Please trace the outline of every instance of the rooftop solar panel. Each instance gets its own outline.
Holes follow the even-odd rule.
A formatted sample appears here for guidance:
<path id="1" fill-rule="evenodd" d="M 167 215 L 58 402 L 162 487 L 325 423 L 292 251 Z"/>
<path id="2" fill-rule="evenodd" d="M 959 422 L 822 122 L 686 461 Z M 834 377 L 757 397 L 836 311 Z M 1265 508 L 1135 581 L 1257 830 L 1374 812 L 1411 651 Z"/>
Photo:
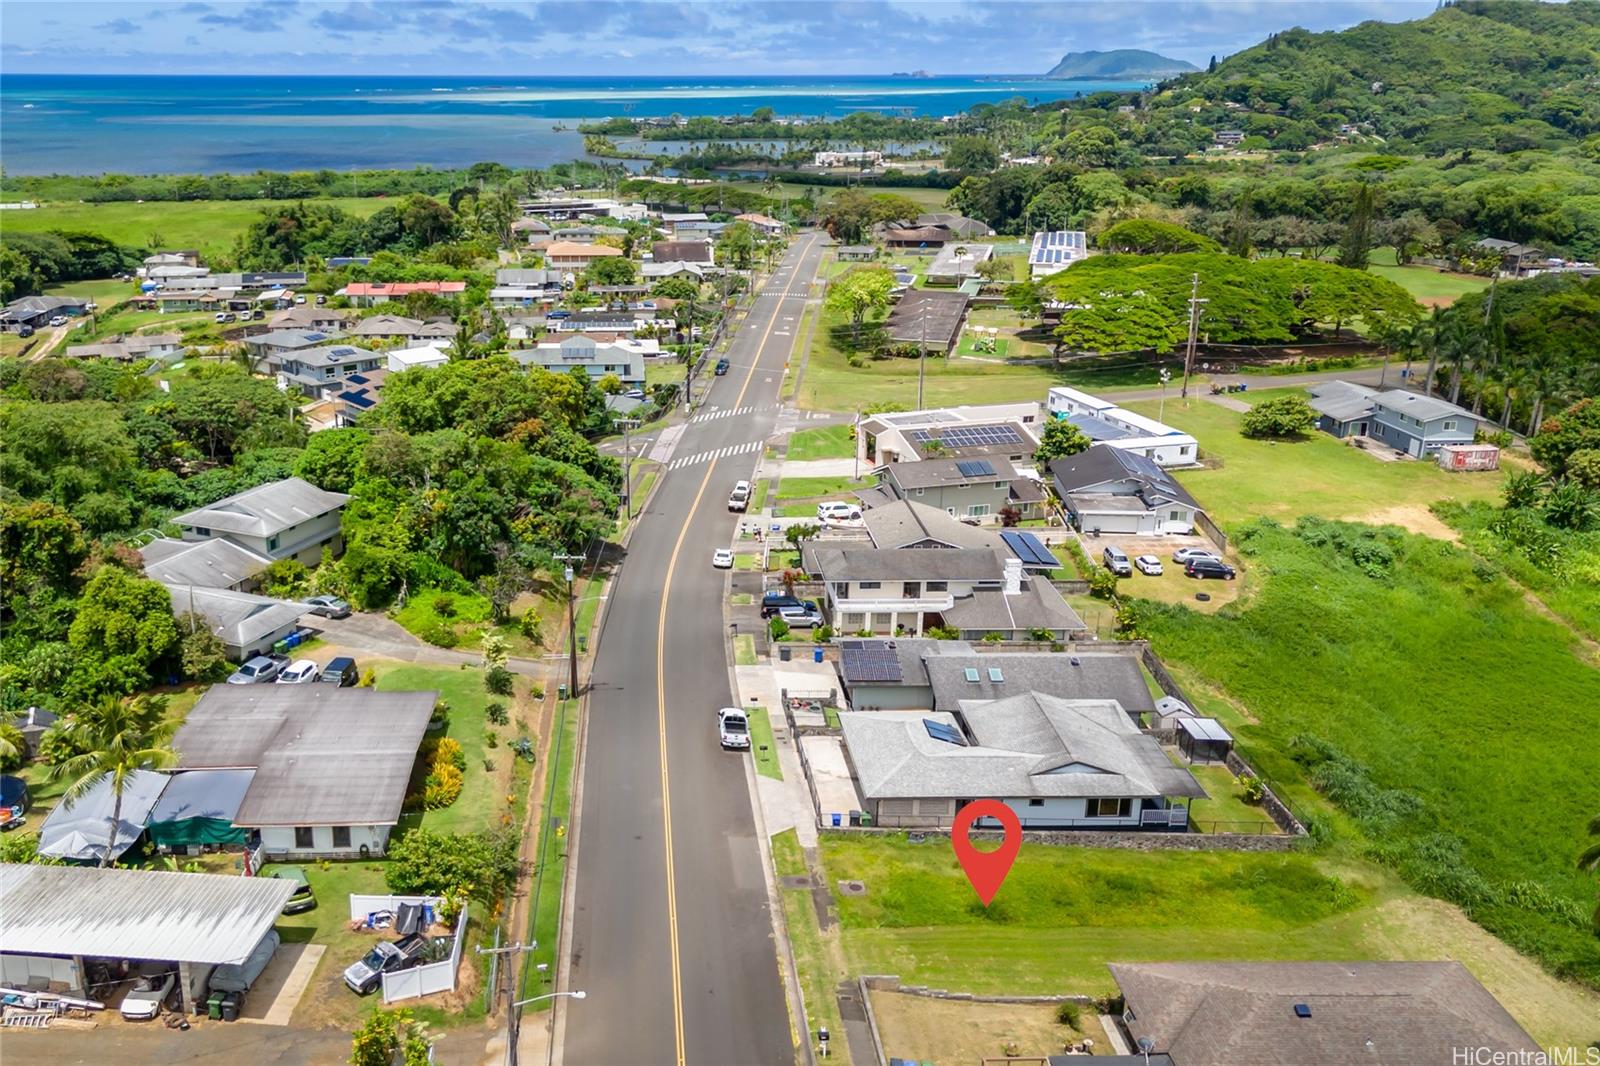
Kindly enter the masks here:
<path id="1" fill-rule="evenodd" d="M 894 648 L 886 641 L 847 641 L 841 643 L 841 658 L 846 678 L 853 682 L 898 682 L 903 679 L 900 664 Z"/>
<path id="2" fill-rule="evenodd" d="M 938 430 L 917 429 L 909 434 L 914 442 L 924 443 L 937 438 L 945 447 L 957 448 L 976 447 L 1022 443 L 1022 437 L 1013 426 L 1006 425 L 982 425 L 978 426 L 954 426 Z"/>
<path id="3" fill-rule="evenodd" d="M 929 719 L 923 719 L 924 725 L 927 732 L 934 739 L 959 746 L 967 746 L 964 737 L 952 726 Z"/>
<path id="4" fill-rule="evenodd" d="M 957 468 L 963 477 L 976 477 L 991 476 L 995 474 L 994 468 L 988 461 L 980 460 L 966 460 L 957 462 Z"/>
<path id="5" fill-rule="evenodd" d="M 1006 530 L 1001 532 L 1002 539 L 1015 556 L 1021 560 L 1028 568 L 1041 568 L 1053 570 L 1060 567 L 1060 562 L 1035 535 L 1020 531 Z"/>

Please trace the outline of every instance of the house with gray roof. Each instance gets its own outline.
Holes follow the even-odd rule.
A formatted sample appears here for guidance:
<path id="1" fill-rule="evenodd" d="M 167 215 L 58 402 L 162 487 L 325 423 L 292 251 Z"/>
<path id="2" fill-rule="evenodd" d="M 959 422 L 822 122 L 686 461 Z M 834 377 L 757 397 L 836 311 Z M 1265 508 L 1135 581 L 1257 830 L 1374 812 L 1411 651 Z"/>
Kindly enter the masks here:
<path id="1" fill-rule="evenodd" d="M 1339 438 L 1368 436 L 1371 428 L 1373 409 L 1372 399 L 1377 390 L 1361 384 L 1342 381 L 1327 381 L 1308 386 L 1309 405 L 1317 413 L 1316 428 Z"/>
<path id="2" fill-rule="evenodd" d="M 1471 443 L 1485 419 L 1443 399 L 1401 389 L 1376 390 L 1342 380 L 1310 386 L 1310 405 L 1318 414 L 1317 427 L 1338 437 L 1366 437 L 1373 442 L 1417 458 L 1431 456 L 1444 446 Z"/>
<path id="3" fill-rule="evenodd" d="M 65 354 L 71 358 L 107 358 L 125 362 L 167 355 L 174 355 L 184 351 L 181 334 L 176 333 L 157 333 L 153 334 L 116 335 L 94 344 L 68 346 Z"/>
<path id="4" fill-rule="evenodd" d="M 360 339 L 373 340 L 402 340 L 411 345 L 424 345 L 436 340 L 448 341 L 454 339 L 456 328 L 451 322 L 428 322 L 391 314 L 375 314 L 360 320 L 348 329 L 349 336 Z"/>
<path id="5" fill-rule="evenodd" d="M 40 327 L 57 315 L 72 317 L 84 314 L 89 302 L 87 298 L 33 295 L 19 298 L 6 305 L 0 312 L 0 328 L 14 330 L 24 326 Z"/>
<path id="6" fill-rule="evenodd" d="M 1200 505 L 1175 478 L 1152 459 L 1130 451 L 1099 443 L 1078 454 L 1054 459 L 1048 467 L 1057 493 L 1074 525 L 1084 532 L 1140 534 L 1192 534 Z"/>
<path id="7" fill-rule="evenodd" d="M 1042 516 L 1045 497 L 1042 487 L 1031 478 L 1023 475 L 1009 459 L 999 455 L 992 457 L 963 459 L 959 458 L 925 459 L 921 461 L 888 463 L 878 471 L 879 481 L 897 499 L 915 501 L 941 510 L 952 516 L 998 522 L 1002 511 L 1012 509 L 1020 520 Z"/>
<path id="8" fill-rule="evenodd" d="M 1232 1066 L 1239 1063 L 1270 1064 L 1359 1063 L 1369 1066 L 1457 1066 L 1466 1050 L 1480 1062 L 1538 1061 L 1540 1046 L 1464 966 L 1455 961 L 1301 962 L 1204 962 L 1108 963 L 1125 1005 L 1120 1020 L 1131 1046 L 1148 1046 L 1152 1060 L 1165 1055 L 1173 1066 Z"/>
<path id="9" fill-rule="evenodd" d="M 979 797 L 996 798 L 1014 810 L 1024 829 L 1101 829 L 1169 831 L 1188 827 L 1187 802 L 1208 795 L 1189 771 L 1173 764 L 1154 738 L 1143 733 L 1115 700 L 1066 699 L 1029 691 L 1001 701 L 966 700 L 956 712 L 848 712 L 840 716 L 847 762 L 858 791 L 875 825 L 894 827 L 949 827 L 963 804 Z M 992 819 L 978 819 L 979 828 L 999 828 Z M 996 657 L 994 670 L 1003 670 L 1004 657 Z"/>
<path id="10" fill-rule="evenodd" d="M 233 541 L 220 536 L 198 541 L 167 538 L 156 539 L 139 549 L 146 577 L 173 586 L 194 586 L 250 592 L 259 584 L 258 577 L 273 561 L 270 557 L 253 551 Z"/>
<path id="11" fill-rule="evenodd" d="M 265 363 L 270 370 L 277 371 L 286 358 L 303 351 L 307 351 L 327 345 L 337 337 L 336 333 L 313 329 L 301 329 L 297 328 L 281 329 L 275 328 L 267 332 L 245 337 L 243 343 L 247 351 L 257 363 Z"/>
<path id="12" fill-rule="evenodd" d="M 327 685 L 221 685 L 212 686 L 190 712 L 172 743 L 180 755 L 179 769 L 251 769 L 256 771 L 235 815 L 235 825 L 258 831 L 267 856 L 272 859 L 361 858 L 384 855 L 392 827 L 398 822 L 419 747 L 439 696 L 435 691 L 382 692 L 369 688 L 343 688 Z"/>
<path id="13" fill-rule="evenodd" d="M 296 305 L 273 315 L 266 321 L 271 330 L 303 330 L 320 332 L 332 335 L 340 332 L 349 320 L 350 313 L 343 310 L 310 304 Z"/>
<path id="14" fill-rule="evenodd" d="M 366 348 L 346 344 L 323 344 L 268 359 L 269 367 L 276 372 L 280 385 L 297 389 L 304 395 L 316 399 L 329 398 L 344 390 L 344 381 L 354 375 L 375 371 L 386 366 L 387 356 Z"/>
<path id="15" fill-rule="evenodd" d="M 337 554 L 343 549 L 339 517 L 349 496 L 321 489 L 297 477 L 261 485 L 172 518 L 172 522 L 182 528 L 184 541 L 201 541 L 220 536 L 269 559 L 296 558 L 310 566 L 318 562 L 325 546 Z"/>
<path id="16" fill-rule="evenodd" d="M 222 643 L 229 660 L 243 662 L 254 656 L 269 653 L 275 644 L 299 629 L 299 619 L 307 610 L 306 605 L 223 588 L 166 584 L 174 615 L 192 614 L 199 617 Z"/>

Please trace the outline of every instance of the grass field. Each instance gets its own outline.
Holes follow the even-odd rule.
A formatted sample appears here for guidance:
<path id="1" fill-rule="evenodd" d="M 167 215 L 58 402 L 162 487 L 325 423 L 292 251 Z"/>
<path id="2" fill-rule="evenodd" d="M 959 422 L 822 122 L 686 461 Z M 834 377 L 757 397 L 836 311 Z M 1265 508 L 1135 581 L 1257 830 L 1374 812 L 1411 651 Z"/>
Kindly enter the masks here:
<path id="1" fill-rule="evenodd" d="M 1399 284 L 1420 301 L 1428 305 L 1447 306 L 1460 296 L 1486 288 L 1490 283 L 1490 279 L 1473 275 L 1448 273 L 1424 266 L 1398 266 L 1393 248 L 1380 248 L 1371 253 L 1369 272 Z"/>
<path id="2" fill-rule="evenodd" d="M 785 458 L 800 461 L 833 458 L 847 458 L 855 454 L 855 443 L 853 437 L 853 427 L 850 423 L 798 431 L 790 437 Z"/>
<path id="3" fill-rule="evenodd" d="M 777 190 L 764 189 L 760 182 L 734 182 L 733 187 L 757 193 L 777 199 L 792 200 L 801 198 L 807 189 L 811 190 L 819 203 L 825 202 L 842 188 L 835 186 L 808 185 L 785 182 L 779 183 Z M 892 194 L 905 197 L 930 210 L 943 208 L 950 191 L 945 189 L 908 187 L 864 186 L 865 191 L 871 194 Z"/>
<path id="4" fill-rule="evenodd" d="M 875 485 L 875 479 L 870 478 L 855 480 L 845 477 L 785 477 L 780 480 L 775 496 L 779 501 L 842 495 Z"/>
<path id="5" fill-rule="evenodd" d="M 56 230 L 97 233 L 119 244 L 137 248 L 193 248 L 208 256 L 230 251 L 235 240 L 263 210 L 289 205 L 292 201 L 170 201 L 79 203 L 51 203 L 34 210 L 6 212 L 5 228 L 12 232 L 34 232 Z M 390 202 L 384 198 L 321 198 L 315 203 L 335 206 L 357 217 L 367 217 Z"/>
<path id="6" fill-rule="evenodd" d="M 1313 432 L 1302 440 L 1276 443 L 1247 439 L 1239 431 L 1240 414 L 1204 400 L 1192 399 L 1188 408 L 1169 398 L 1164 411 L 1165 422 L 1196 435 L 1204 456 L 1221 459 L 1221 468 L 1178 472 L 1177 478 L 1223 526 L 1261 515 L 1287 522 L 1307 513 L 1330 518 L 1406 520 L 1409 514 L 1425 519 L 1428 505 L 1445 497 L 1465 500 L 1497 498 L 1502 479 L 1501 473 L 1450 474 L 1424 462 L 1383 462 L 1324 433 Z M 1248 402 L 1254 403 L 1282 395 L 1307 395 L 1303 390 L 1290 388 L 1247 393 Z M 1129 409 L 1155 418 L 1158 404 L 1152 400 L 1127 403 Z"/>
<path id="7" fill-rule="evenodd" d="M 69 296 L 88 299 L 96 303 L 101 311 L 107 310 L 115 304 L 137 295 L 139 291 L 136 282 L 109 279 L 76 281 L 47 287 L 42 290 L 44 296 Z"/>

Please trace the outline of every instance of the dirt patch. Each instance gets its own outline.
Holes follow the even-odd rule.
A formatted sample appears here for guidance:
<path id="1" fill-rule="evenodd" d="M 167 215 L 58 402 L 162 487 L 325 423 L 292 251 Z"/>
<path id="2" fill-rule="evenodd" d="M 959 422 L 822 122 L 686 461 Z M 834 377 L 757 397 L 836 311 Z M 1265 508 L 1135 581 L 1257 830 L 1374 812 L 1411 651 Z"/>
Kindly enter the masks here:
<path id="1" fill-rule="evenodd" d="M 1422 960 L 1453 959 L 1465 965 L 1538 1042 L 1547 1046 L 1584 1046 L 1600 1037 L 1600 994 L 1548 974 L 1533 961 L 1473 923 L 1458 908 L 1438 900 L 1407 896 L 1384 903 L 1367 923 L 1374 946 L 1387 958 Z"/>
<path id="2" fill-rule="evenodd" d="M 1373 525 L 1395 525 L 1414 533 L 1459 544 L 1459 534 L 1438 518 L 1426 507 L 1419 505 L 1403 505 L 1381 509 L 1356 518 L 1356 522 Z"/>
<path id="3" fill-rule="evenodd" d="M 1056 1021 L 1056 1004 L 998 1004 L 928 998 L 896 992 L 871 991 L 871 1001 L 886 1055 L 920 1062 L 975 1063 L 985 1057 L 998 1057 L 1010 1053 L 1025 1056 L 1060 1055 L 1067 1044 L 1090 1037 L 1097 1051 L 1104 1053 L 1108 1046 L 1092 1007 L 1081 1010 L 1082 1033 Z"/>

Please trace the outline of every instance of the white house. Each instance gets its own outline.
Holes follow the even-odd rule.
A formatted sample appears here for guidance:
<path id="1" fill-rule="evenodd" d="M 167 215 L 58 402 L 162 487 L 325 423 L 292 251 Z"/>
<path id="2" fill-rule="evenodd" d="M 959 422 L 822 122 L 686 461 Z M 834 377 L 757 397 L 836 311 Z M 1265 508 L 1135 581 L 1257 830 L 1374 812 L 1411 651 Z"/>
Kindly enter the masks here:
<path id="1" fill-rule="evenodd" d="M 437 342 L 433 344 L 397 349 L 387 352 L 387 369 L 392 372 L 400 372 L 415 368 L 436 368 L 449 362 L 449 356 L 442 344 Z"/>
<path id="2" fill-rule="evenodd" d="M 1074 423 L 1093 442 L 1142 455 L 1163 467 L 1192 466 L 1198 462 L 1199 450 L 1197 440 L 1192 436 L 1149 417 L 1122 408 L 1111 402 L 1070 387 L 1060 386 L 1049 389 L 1046 407 L 1049 415 Z"/>
<path id="3" fill-rule="evenodd" d="M 1052 460 L 1049 469 L 1058 496 L 1079 530 L 1106 533 L 1147 534 L 1191 534 L 1201 509 L 1196 500 L 1165 470 L 1143 455 L 1098 444 L 1081 453 Z"/>
<path id="4" fill-rule="evenodd" d="M 606 343 L 586 334 L 572 334 L 561 340 L 541 343 L 534 347 L 513 350 L 511 354 L 524 366 L 535 365 L 556 372 L 566 372 L 575 368 L 583 368 L 594 379 L 615 375 L 626 384 L 642 386 L 645 380 L 645 356 L 659 351 L 654 342 L 646 344 L 623 337 Z"/>
<path id="5" fill-rule="evenodd" d="M 877 166 L 883 162 L 883 153 L 876 151 L 845 151 L 830 150 L 814 152 L 813 165 L 820 168 L 829 168 L 845 166 Z"/>
<path id="6" fill-rule="evenodd" d="M 998 456 L 1014 463 L 1030 462 L 1038 443 L 1040 407 L 1037 403 L 975 405 L 874 415 L 860 421 L 857 434 L 857 457 L 864 463 L 876 466 L 894 462 L 913 462 L 928 458 L 960 458 Z"/>
<path id="7" fill-rule="evenodd" d="M 1034 234 L 1029 256 L 1030 276 L 1036 279 L 1055 273 L 1068 267 L 1087 256 L 1087 236 L 1085 231 L 1041 231 Z"/>
<path id="8" fill-rule="evenodd" d="M 220 536 L 270 560 L 296 558 L 310 566 L 319 561 L 323 547 L 331 547 L 336 554 L 341 550 L 340 516 L 348 495 L 324 491 L 296 476 L 253 488 L 173 518 L 172 522 L 182 528 L 182 538 L 193 542 Z"/>

